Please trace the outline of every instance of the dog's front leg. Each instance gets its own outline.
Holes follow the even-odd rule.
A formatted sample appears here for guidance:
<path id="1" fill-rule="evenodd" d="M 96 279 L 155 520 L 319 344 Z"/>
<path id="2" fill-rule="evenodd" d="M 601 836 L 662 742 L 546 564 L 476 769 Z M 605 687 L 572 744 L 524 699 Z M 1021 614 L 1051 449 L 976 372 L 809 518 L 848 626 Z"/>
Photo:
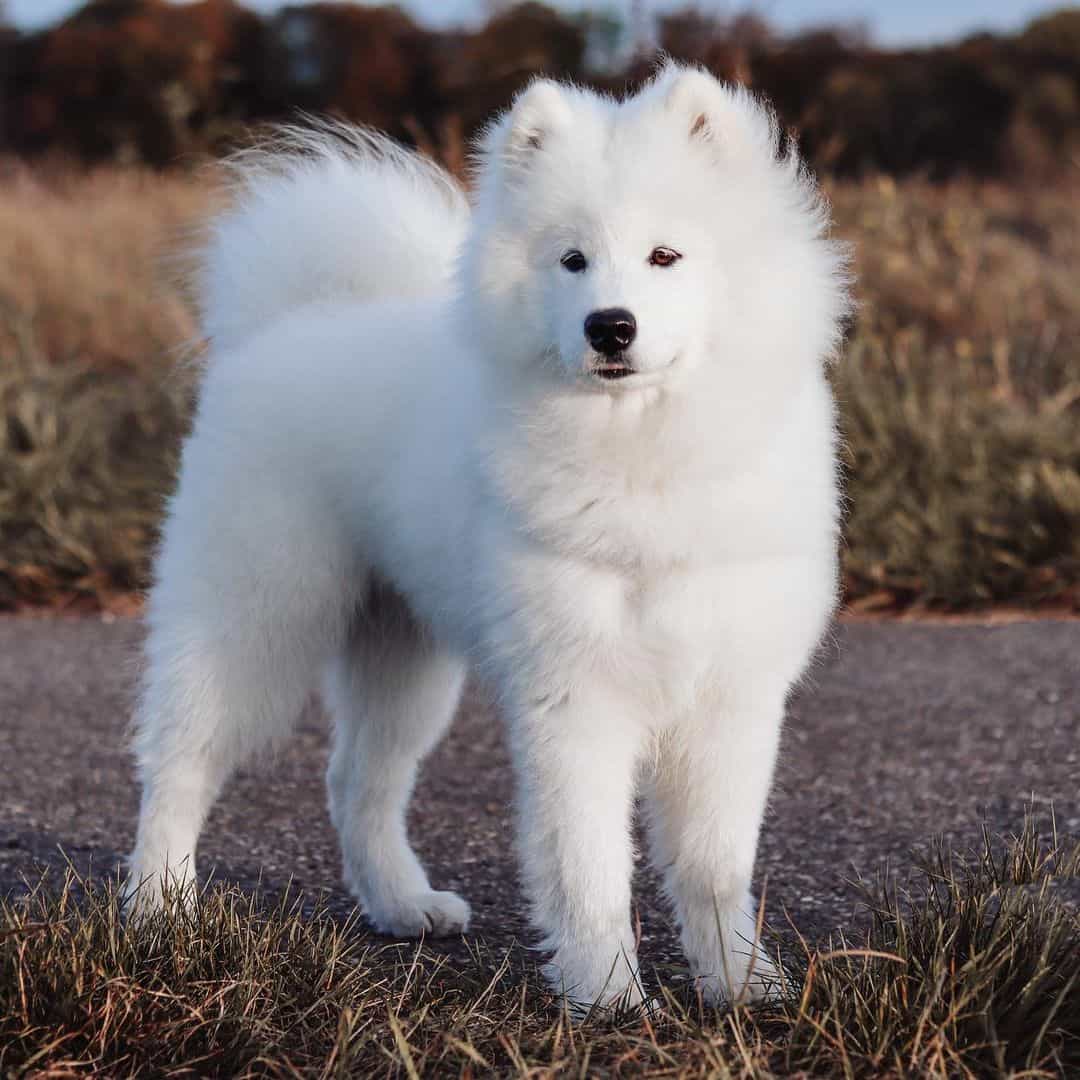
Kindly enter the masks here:
<path id="1" fill-rule="evenodd" d="M 683 946 L 698 988 L 709 1002 L 756 999 L 783 992 L 782 977 L 758 939 L 758 903 L 750 888 L 759 832 L 769 790 L 783 717 L 784 703 L 780 696 L 761 699 L 710 701 L 701 705 L 666 734 L 647 781 L 645 802 L 651 861 L 665 879 L 665 887 L 679 921 Z"/>
<path id="2" fill-rule="evenodd" d="M 524 884 L 535 925 L 543 934 L 542 947 L 553 954 L 544 974 L 579 1014 L 593 1004 L 639 1003 L 642 999 L 630 915 L 630 889 L 633 859 L 631 820 L 637 763 L 644 737 L 642 727 L 634 721 L 631 709 L 614 695 L 574 689 L 557 701 L 535 702 L 511 713 L 511 736 L 518 786 L 519 846 Z"/>

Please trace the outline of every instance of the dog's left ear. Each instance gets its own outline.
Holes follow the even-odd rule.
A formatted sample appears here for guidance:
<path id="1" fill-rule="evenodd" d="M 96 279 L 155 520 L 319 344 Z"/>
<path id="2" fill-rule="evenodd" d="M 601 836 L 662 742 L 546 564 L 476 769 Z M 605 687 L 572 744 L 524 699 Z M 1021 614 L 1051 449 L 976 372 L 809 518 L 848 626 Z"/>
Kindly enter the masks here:
<path id="1" fill-rule="evenodd" d="M 659 74 L 657 81 L 666 110 L 685 124 L 688 137 L 695 140 L 718 141 L 723 138 L 723 119 L 730 106 L 723 86 L 712 75 L 695 68 L 682 68 L 671 64 Z"/>
<path id="2" fill-rule="evenodd" d="M 743 87 L 722 82 L 706 71 L 669 62 L 659 72 L 649 92 L 670 121 L 679 125 L 688 140 L 715 150 L 714 156 L 718 161 L 732 156 L 745 159 L 759 158 L 763 161 L 776 159 L 778 149 L 778 127 L 772 112 Z"/>

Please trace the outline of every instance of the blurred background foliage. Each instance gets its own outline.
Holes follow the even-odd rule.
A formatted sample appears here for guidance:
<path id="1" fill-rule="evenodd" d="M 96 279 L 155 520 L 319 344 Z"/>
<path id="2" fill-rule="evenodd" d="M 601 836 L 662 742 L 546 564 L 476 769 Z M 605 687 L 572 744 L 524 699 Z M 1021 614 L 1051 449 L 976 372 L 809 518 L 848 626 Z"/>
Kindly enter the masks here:
<path id="1" fill-rule="evenodd" d="M 931 49 L 888 51 L 877 48 L 855 29 L 827 28 L 781 37 L 757 14 L 714 16 L 692 9 L 661 16 L 646 33 L 608 13 L 568 15 L 535 2 L 503 7 L 478 31 L 426 30 L 398 8 L 315 2 L 262 17 L 233 0 L 203 0 L 178 6 L 163 0 L 93 0 L 57 25 L 29 35 L 7 29 L 2 38 L 3 130 L 10 148 L 21 154 L 68 152 L 82 160 L 171 165 L 197 151 L 219 148 L 250 123 L 287 116 L 297 108 L 334 113 L 385 129 L 403 139 L 437 146 L 451 134 L 471 135 L 531 77 L 540 72 L 618 91 L 648 75 L 657 49 L 754 86 L 773 100 L 784 123 L 798 130 L 804 151 L 816 167 L 844 177 L 878 171 L 931 175 L 1041 173 L 1077 163 L 1080 152 L 1080 8 L 1040 17 L 1014 36 L 984 34 Z"/>
<path id="2" fill-rule="evenodd" d="M 569 16 L 535 3 L 504 7 L 476 31 L 432 32 L 396 9 L 320 2 L 262 17 L 231 1 L 98 0 L 34 35 L 0 30 L 4 154 L 0 155 L 0 608 L 133 609 L 148 580 L 151 552 L 197 387 L 200 349 L 196 314 L 176 254 L 224 197 L 215 168 L 196 168 L 249 139 L 261 124 L 305 111 L 329 112 L 384 128 L 463 174 L 469 137 L 535 73 L 570 77 L 617 93 L 649 74 L 657 46 L 766 92 L 825 181 L 841 236 L 853 245 L 859 307 L 833 378 L 841 406 L 849 500 L 843 552 L 846 601 L 856 611 L 962 610 L 997 605 L 1080 608 L 1080 8 L 1044 16 L 1014 35 L 985 35 L 921 50 L 884 51 L 856 30 L 836 28 L 783 37 L 757 16 L 708 17 L 694 10 L 663 16 L 646 35 L 604 14 Z"/>

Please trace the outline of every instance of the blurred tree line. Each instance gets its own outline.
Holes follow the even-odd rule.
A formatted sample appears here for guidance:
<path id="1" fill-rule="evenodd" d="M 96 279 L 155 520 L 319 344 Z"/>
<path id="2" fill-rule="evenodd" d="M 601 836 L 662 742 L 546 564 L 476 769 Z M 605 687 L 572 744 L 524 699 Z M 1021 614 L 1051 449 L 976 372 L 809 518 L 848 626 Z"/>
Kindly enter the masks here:
<path id="1" fill-rule="evenodd" d="M 465 140 L 535 74 L 544 73 L 619 91 L 647 76 L 659 49 L 765 91 L 816 167 L 833 173 L 1018 174 L 1042 176 L 1080 165 L 1080 7 L 1037 19 L 1016 35 L 981 35 L 930 49 L 892 51 L 876 48 L 855 30 L 831 29 L 781 37 L 757 16 L 712 17 L 692 10 L 660 17 L 647 36 L 608 14 L 569 16 L 537 3 L 493 7 L 494 15 L 479 30 L 436 32 L 420 26 L 399 9 L 329 2 L 290 7 L 262 17 L 233 0 L 205 0 L 177 6 L 163 0 L 94 0 L 54 27 L 28 35 L 0 26 L 0 137 L 9 151 L 25 155 L 60 153 L 89 162 L 134 160 L 162 167 L 233 146 L 250 125 L 304 111 L 335 113 L 388 131 L 461 167 Z"/>

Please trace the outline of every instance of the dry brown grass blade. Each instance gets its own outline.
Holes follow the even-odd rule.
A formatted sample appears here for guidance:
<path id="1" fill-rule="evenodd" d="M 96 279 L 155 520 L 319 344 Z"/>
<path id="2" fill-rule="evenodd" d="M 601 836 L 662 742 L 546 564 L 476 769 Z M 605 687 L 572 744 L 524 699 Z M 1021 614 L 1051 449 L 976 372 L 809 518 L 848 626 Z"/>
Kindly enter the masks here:
<path id="1" fill-rule="evenodd" d="M 791 957 L 791 975 L 804 989 L 784 1002 L 723 1013 L 703 1008 L 684 982 L 657 988 L 667 1007 L 655 1016 L 625 1014 L 570 1028 L 564 1010 L 538 985 L 533 964 L 519 954 L 512 962 L 474 942 L 469 963 L 455 963 L 426 949 L 378 945 L 352 919 L 343 922 L 287 890 L 274 902 L 219 886 L 207 888 L 184 908 L 174 893 L 163 915 L 129 926 L 118 915 L 115 883 L 88 881 L 71 872 L 58 885 L 46 880 L 0 906 L 0 1073 L 7 1075 L 167 1075 L 186 1071 L 215 1076 L 429 1075 L 834 1077 L 1071 1076 L 1080 1070 L 1080 916 L 1080 844 L 1066 845 L 1028 821 L 1010 841 L 986 835 L 981 849 L 958 856 L 937 844 L 902 885 L 890 880 L 866 888 L 874 925 L 865 942 L 829 942 Z"/>

